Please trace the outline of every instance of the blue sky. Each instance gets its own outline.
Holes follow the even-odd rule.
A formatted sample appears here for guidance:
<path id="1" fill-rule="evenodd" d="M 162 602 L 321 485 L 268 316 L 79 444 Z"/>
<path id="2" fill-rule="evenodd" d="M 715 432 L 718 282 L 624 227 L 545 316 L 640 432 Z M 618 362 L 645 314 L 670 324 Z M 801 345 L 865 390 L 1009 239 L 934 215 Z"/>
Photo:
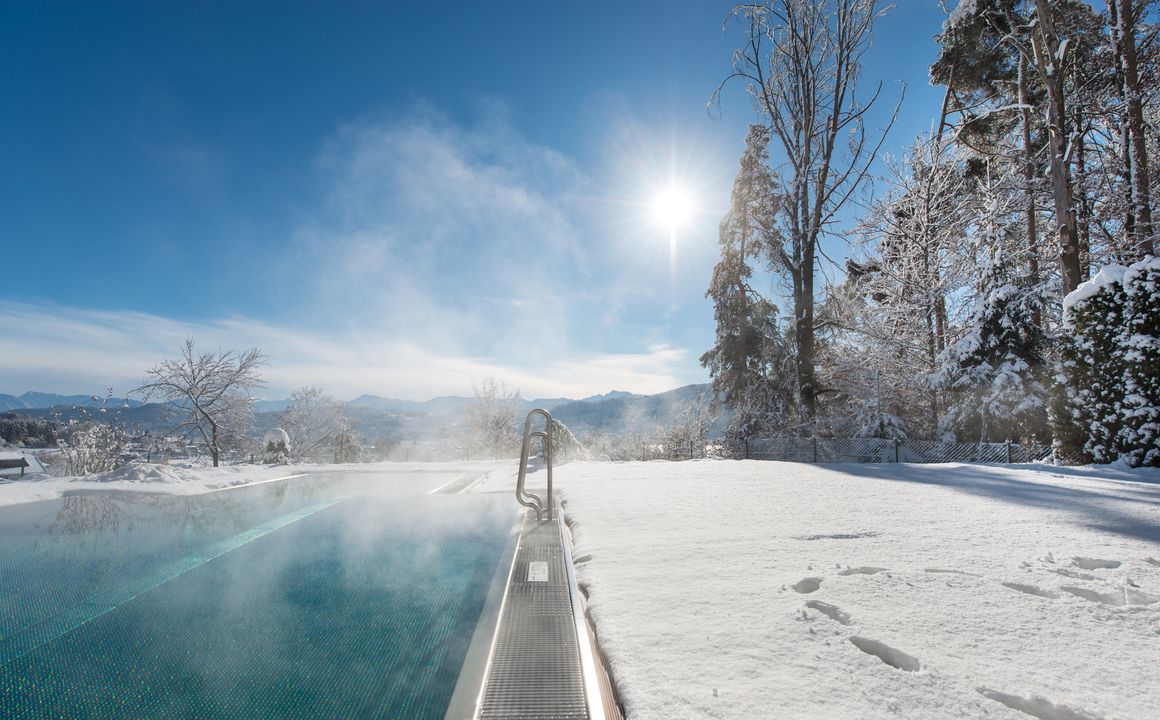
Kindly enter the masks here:
<path id="1" fill-rule="evenodd" d="M 61 2 L 9 1 L 0 30 L 0 231 L 6 276 L 0 284 L 0 392 L 123 392 L 191 334 L 203 349 L 261 347 L 270 357 L 265 395 L 280 398 L 302 384 L 320 385 L 344 400 L 364 392 L 410 399 L 471 392 L 471 383 L 492 374 L 529 397 L 582 396 L 616 389 L 650 393 L 708 379 L 696 358 L 713 343 L 712 307 L 703 295 L 716 257 L 716 232 L 752 113 L 740 85 L 729 87 L 718 111 L 706 113 L 706 100 L 727 71 L 742 28 L 721 29 L 731 3 L 671 2 Z M 882 82 L 890 104 L 906 83 L 906 101 L 887 147 L 899 153 L 933 118 L 942 93 L 925 79 L 943 14 L 934 1 L 903 0 L 878 25 L 863 83 Z M 686 187 L 694 213 L 675 238 L 651 219 L 649 207 L 658 189 L 674 182 Z"/>

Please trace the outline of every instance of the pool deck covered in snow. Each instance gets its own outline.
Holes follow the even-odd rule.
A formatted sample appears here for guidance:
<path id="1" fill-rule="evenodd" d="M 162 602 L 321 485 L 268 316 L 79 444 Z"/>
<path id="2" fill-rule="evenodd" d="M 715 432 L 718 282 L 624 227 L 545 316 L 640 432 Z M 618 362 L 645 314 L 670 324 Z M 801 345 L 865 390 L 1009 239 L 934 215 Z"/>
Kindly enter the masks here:
<path id="1" fill-rule="evenodd" d="M 771 462 L 699 461 L 678 463 L 574 463 L 557 468 L 557 486 L 574 536 L 577 573 L 629 718 L 876 718 L 880 717 L 1125 718 L 1160 717 L 1160 473 L 1153 470 L 960 465 L 810 465 Z M 494 475 L 476 491 L 492 489 L 504 479 Z"/>

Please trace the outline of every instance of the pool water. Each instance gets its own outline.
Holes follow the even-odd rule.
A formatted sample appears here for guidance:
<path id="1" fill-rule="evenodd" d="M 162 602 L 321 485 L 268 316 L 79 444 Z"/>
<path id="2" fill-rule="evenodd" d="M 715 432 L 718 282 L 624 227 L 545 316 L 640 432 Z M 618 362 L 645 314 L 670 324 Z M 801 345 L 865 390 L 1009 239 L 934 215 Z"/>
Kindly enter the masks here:
<path id="1" fill-rule="evenodd" d="M 442 718 L 491 583 L 511 546 L 515 515 L 507 498 L 421 494 L 429 480 L 389 477 L 354 481 L 338 478 L 305 480 L 193 498 L 98 495 L 4 509 L 0 514 L 0 715 L 6 718 L 318 718 Z"/>

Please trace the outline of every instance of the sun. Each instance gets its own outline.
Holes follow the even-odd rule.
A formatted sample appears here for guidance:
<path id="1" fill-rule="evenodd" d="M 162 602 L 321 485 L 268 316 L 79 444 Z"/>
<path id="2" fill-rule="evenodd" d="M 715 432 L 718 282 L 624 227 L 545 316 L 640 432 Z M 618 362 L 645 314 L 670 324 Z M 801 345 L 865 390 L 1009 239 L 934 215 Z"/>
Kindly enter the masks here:
<path id="1" fill-rule="evenodd" d="M 693 216 L 694 209 L 691 194 L 681 186 L 675 185 L 669 185 L 658 190 L 654 196 L 650 205 L 650 212 L 652 220 L 656 225 L 663 227 L 673 233 L 688 226 Z"/>

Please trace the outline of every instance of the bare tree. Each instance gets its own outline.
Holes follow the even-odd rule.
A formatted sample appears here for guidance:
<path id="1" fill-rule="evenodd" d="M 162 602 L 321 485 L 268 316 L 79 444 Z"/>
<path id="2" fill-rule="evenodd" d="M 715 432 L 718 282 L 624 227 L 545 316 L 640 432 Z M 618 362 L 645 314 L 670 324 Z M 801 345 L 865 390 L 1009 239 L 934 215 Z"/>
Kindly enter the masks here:
<path id="1" fill-rule="evenodd" d="M 335 444 L 336 439 L 350 425 L 342 412 L 342 405 L 317 386 L 305 386 L 292 393 L 289 403 L 279 417 L 279 425 L 289 434 L 291 458 L 295 460 L 318 459 Z"/>
<path id="2" fill-rule="evenodd" d="M 478 384 L 473 383 L 473 397 L 467 409 L 469 430 L 471 434 L 469 441 L 471 445 L 493 458 L 500 457 L 502 453 L 514 451 L 516 446 L 516 426 L 519 410 L 519 390 L 509 392 L 504 381 L 488 376 Z"/>
<path id="3" fill-rule="evenodd" d="M 714 100 L 731 79 L 743 81 L 770 130 L 771 143 L 780 162 L 774 169 L 775 192 L 784 197 L 777 212 L 781 241 L 767 248 L 774 267 L 789 276 L 793 301 L 797 384 L 805 430 L 812 432 L 817 400 L 815 321 L 815 276 L 819 260 L 819 240 L 829 232 L 837 214 L 864 180 L 898 109 L 880 134 L 873 138 L 864 127 L 864 117 L 879 95 L 880 85 L 865 102 L 858 99 L 856 89 L 864 52 L 869 47 L 873 23 L 882 13 L 876 0 L 765 0 L 736 6 L 732 13 L 748 22 L 746 43 L 733 54 L 732 73 L 714 93 Z"/>
<path id="4" fill-rule="evenodd" d="M 253 399 L 249 391 L 264 386 L 257 369 L 266 364 L 266 356 L 255 347 L 240 353 L 234 350 L 203 353 L 196 352 L 194 338 L 187 338 L 178 359 L 162 361 L 146 374 L 153 380 L 132 391 L 142 393 L 146 400 L 158 399 L 169 404 L 183 418 L 173 433 L 200 437 L 210 449 L 214 466 L 218 467 L 223 446 L 231 440 L 239 437 L 252 420 Z"/>
<path id="5" fill-rule="evenodd" d="M 1146 123 L 1143 112 L 1144 100 L 1137 56 L 1137 24 L 1151 1 L 1107 0 L 1109 12 L 1109 23 L 1117 65 L 1117 76 L 1120 86 L 1121 102 L 1124 108 L 1120 122 L 1122 155 L 1126 162 L 1130 200 L 1126 227 L 1129 242 L 1140 258 L 1154 253 L 1149 162 L 1146 144 Z"/>

